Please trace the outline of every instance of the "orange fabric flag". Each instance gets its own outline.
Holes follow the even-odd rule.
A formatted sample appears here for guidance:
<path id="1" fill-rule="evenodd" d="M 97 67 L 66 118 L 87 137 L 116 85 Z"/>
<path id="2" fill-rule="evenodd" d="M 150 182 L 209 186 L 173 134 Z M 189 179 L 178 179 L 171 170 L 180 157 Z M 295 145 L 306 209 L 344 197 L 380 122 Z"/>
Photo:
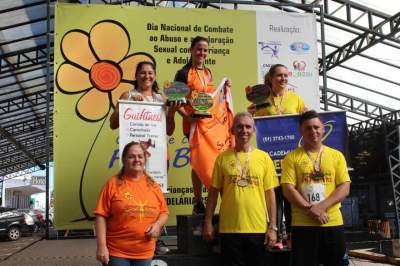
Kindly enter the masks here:
<path id="1" fill-rule="evenodd" d="M 234 138 L 230 131 L 233 123 L 233 107 L 231 94 L 229 89 L 225 92 L 224 86 L 226 79 L 224 79 L 216 90 L 211 94 L 213 98 L 213 105 L 209 111 L 213 116 L 210 118 L 199 119 L 199 121 L 191 124 L 189 141 L 190 149 L 190 160 L 192 167 L 204 185 L 209 188 L 211 181 L 214 164 L 217 156 L 222 152 L 234 146 Z"/>

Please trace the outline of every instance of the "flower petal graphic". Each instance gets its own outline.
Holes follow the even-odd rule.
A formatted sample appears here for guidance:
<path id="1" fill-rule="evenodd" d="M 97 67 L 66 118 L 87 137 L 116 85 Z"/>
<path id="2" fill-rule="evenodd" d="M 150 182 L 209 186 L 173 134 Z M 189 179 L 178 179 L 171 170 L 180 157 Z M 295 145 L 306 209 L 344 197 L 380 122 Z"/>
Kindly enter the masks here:
<path id="1" fill-rule="evenodd" d="M 115 107 L 121 95 L 125 92 L 130 90 L 134 88 L 135 87 L 131 84 L 123 82 L 121 82 L 117 88 L 116 88 L 111 92 L 112 102 L 113 107 Z"/>
<path id="2" fill-rule="evenodd" d="M 90 34 L 90 42 L 96 54 L 100 60 L 108 60 L 118 62 L 124 58 L 127 54 L 129 49 L 129 37 L 126 31 L 118 23 L 108 21 L 104 21 L 97 24 L 91 29 Z"/>
<path id="3" fill-rule="evenodd" d="M 79 100 L 76 106 L 76 110 L 79 115 L 85 119 L 93 121 L 97 121 L 103 118 L 107 115 L 110 107 L 109 103 L 108 94 L 100 91 L 96 89 L 92 89 L 84 94 Z"/>
<path id="4" fill-rule="evenodd" d="M 56 79 L 59 89 L 65 92 L 70 93 L 76 93 L 87 89 L 93 86 L 89 78 L 89 74 L 86 72 L 68 63 L 65 63 L 60 66 L 58 70 Z"/>
<path id="5" fill-rule="evenodd" d="M 119 65 L 121 68 L 123 73 L 123 77 L 122 78 L 126 80 L 135 80 L 135 75 L 136 67 L 139 62 L 145 61 L 155 63 L 154 59 L 150 56 L 144 53 L 135 53 L 125 58 Z"/>
<path id="6" fill-rule="evenodd" d="M 61 44 L 61 49 L 64 56 L 69 60 L 89 70 L 91 67 L 97 60 L 93 54 L 89 46 L 89 39 L 88 35 L 79 31 L 75 30 L 67 33 L 63 38 Z"/>

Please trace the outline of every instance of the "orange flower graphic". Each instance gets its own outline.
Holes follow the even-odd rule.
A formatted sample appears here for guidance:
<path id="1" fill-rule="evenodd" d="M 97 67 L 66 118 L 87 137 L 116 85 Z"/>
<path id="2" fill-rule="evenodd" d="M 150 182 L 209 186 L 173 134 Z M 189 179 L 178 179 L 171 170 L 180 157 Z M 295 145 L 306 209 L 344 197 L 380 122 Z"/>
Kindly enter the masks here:
<path id="1" fill-rule="evenodd" d="M 56 84 L 60 91 L 66 94 L 70 94 L 83 93 L 76 104 L 76 111 L 79 117 L 87 121 L 92 122 L 99 121 L 108 115 L 111 107 L 115 108 L 116 104 L 122 93 L 133 88 L 133 82 L 135 79 L 135 72 L 137 64 L 142 61 L 156 62 L 152 56 L 146 53 L 140 52 L 128 55 L 130 47 L 130 37 L 126 29 L 118 22 L 109 20 L 105 20 L 95 24 L 88 33 L 78 29 L 71 30 L 64 35 L 61 42 L 61 51 L 65 61 L 59 66 L 56 76 Z"/>

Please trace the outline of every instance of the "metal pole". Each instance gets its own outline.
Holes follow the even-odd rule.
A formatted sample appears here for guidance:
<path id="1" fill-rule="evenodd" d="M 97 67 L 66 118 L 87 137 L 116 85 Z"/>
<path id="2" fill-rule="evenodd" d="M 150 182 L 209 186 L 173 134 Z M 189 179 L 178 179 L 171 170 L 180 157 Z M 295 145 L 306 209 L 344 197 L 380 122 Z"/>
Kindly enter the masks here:
<path id="1" fill-rule="evenodd" d="M 50 63 L 51 56 L 50 58 L 51 49 L 50 44 L 51 46 L 50 25 L 50 0 L 47 0 L 47 69 L 46 67 L 47 73 L 46 75 L 47 81 L 46 108 L 46 117 L 45 121 L 46 127 L 46 205 L 45 203 L 46 208 L 45 212 L 46 220 L 46 226 L 45 239 L 49 239 L 49 178 L 49 172 L 50 150 L 50 103 L 51 99 L 50 92 L 51 94 L 50 87 L 51 82 L 50 77 Z"/>
<path id="2" fill-rule="evenodd" d="M 321 42 L 322 62 L 322 69 L 323 79 L 322 94 L 322 98 L 324 106 L 324 110 L 327 111 L 328 109 L 327 89 L 327 84 L 326 65 L 326 61 L 325 56 L 326 58 L 325 45 L 325 35 L 324 26 L 325 28 L 324 19 L 324 7 L 325 6 L 321 5 L 319 6 L 320 10 L 320 16 L 321 36 Z"/>

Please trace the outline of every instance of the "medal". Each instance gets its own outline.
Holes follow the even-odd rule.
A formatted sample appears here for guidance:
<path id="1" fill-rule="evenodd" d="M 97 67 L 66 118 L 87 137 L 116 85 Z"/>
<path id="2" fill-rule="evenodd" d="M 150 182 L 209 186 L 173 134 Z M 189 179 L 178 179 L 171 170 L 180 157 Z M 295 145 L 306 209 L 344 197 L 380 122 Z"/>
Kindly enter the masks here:
<path id="1" fill-rule="evenodd" d="M 286 95 L 286 88 L 283 93 L 282 98 L 281 98 L 279 106 L 276 104 L 275 103 L 274 96 L 272 92 L 271 94 L 271 100 L 272 104 L 275 108 L 278 115 L 282 115 L 282 108 L 284 99 Z"/>
<path id="2" fill-rule="evenodd" d="M 318 171 L 313 171 L 310 176 L 313 180 L 317 181 L 322 179 L 324 175 L 322 172 Z"/>
<path id="3" fill-rule="evenodd" d="M 193 117 L 202 118 L 207 118 L 212 117 L 212 115 L 209 111 L 209 110 L 213 105 L 213 99 L 208 93 L 204 92 L 199 92 L 201 93 L 192 94 L 191 104 L 193 108 L 194 109 L 195 109 L 194 113 L 192 115 Z"/>
<path id="4" fill-rule="evenodd" d="M 209 110 L 213 105 L 213 99 L 211 95 L 207 93 L 208 83 L 207 79 L 208 80 L 207 76 L 206 69 L 202 70 L 200 75 L 199 71 L 196 67 L 195 70 L 198 78 L 202 85 L 203 89 L 204 90 L 199 92 L 193 91 L 191 95 L 191 100 L 190 102 L 192 106 L 195 110 L 192 116 L 198 118 L 208 118 L 212 117 L 211 112 L 210 114 Z"/>
<path id="5" fill-rule="evenodd" d="M 248 184 L 248 180 L 243 178 L 242 178 L 237 181 L 237 185 L 241 187 L 246 187 Z"/>
<path id="6" fill-rule="evenodd" d="M 324 174 L 321 170 L 321 160 L 323 151 L 323 147 L 322 145 L 315 160 L 312 158 L 311 153 L 310 154 L 307 150 L 306 153 L 307 155 L 313 164 L 313 170 L 310 176 L 313 180 L 318 181 L 324 178 Z"/>
<path id="7" fill-rule="evenodd" d="M 248 151 L 246 153 L 246 159 L 243 167 L 242 167 L 236 151 L 234 151 L 235 160 L 236 166 L 236 168 L 240 175 L 240 177 L 236 182 L 237 186 L 241 187 L 245 187 L 249 185 L 249 180 L 247 179 L 249 167 L 250 155 L 252 148 L 250 147 Z"/>

